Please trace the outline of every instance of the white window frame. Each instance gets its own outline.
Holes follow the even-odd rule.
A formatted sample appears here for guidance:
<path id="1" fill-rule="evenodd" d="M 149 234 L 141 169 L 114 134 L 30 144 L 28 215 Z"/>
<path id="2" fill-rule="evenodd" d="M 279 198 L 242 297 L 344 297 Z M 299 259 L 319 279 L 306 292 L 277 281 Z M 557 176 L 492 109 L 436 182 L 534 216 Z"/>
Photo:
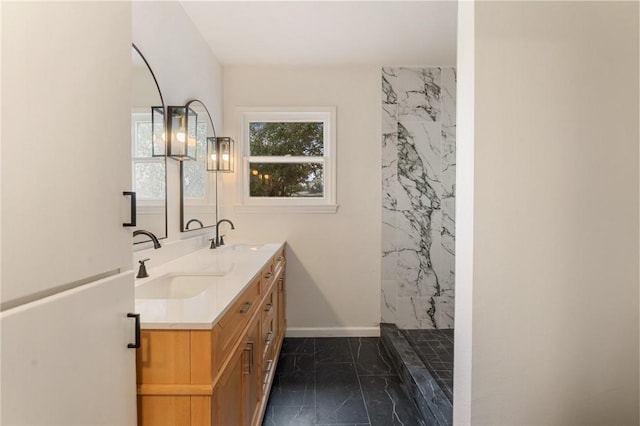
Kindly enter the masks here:
<path id="1" fill-rule="evenodd" d="M 238 198 L 242 202 L 235 207 L 241 212 L 273 212 L 296 213 L 333 213 L 337 212 L 336 195 L 336 107 L 291 107 L 249 108 L 238 108 L 240 128 L 240 141 L 238 153 L 241 160 L 240 175 L 238 181 Z M 256 122 L 323 122 L 323 157 L 250 156 L 249 137 L 249 124 Z M 323 163 L 323 197 L 250 197 L 249 192 L 249 166 L 251 162 L 292 163 Z"/>

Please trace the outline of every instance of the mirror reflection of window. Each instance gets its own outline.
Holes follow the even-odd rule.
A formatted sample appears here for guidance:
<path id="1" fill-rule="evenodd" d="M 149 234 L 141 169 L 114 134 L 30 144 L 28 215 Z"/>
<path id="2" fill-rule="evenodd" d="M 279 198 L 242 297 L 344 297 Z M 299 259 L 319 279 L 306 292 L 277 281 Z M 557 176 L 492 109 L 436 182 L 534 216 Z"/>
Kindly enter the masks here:
<path id="1" fill-rule="evenodd" d="M 152 133 L 151 112 L 146 113 L 132 113 L 132 142 L 132 164 L 133 190 L 136 191 L 137 197 L 139 201 L 149 206 L 156 205 L 162 210 L 164 203 L 166 189 L 165 174 L 166 174 L 164 157 L 152 157 Z"/>
<path id="2" fill-rule="evenodd" d="M 207 123 L 198 121 L 197 126 L 196 144 L 197 148 L 196 161 L 188 161 L 184 163 L 184 173 L 183 178 L 184 192 L 184 196 L 187 201 L 206 201 L 207 195 L 207 187 L 206 182 L 207 178 L 206 163 L 206 151 Z"/>

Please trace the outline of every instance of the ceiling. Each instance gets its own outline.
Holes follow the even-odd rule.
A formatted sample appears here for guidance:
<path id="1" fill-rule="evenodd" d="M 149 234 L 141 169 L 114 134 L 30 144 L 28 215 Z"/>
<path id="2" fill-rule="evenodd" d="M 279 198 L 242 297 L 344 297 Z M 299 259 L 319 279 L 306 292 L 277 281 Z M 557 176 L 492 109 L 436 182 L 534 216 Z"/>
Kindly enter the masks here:
<path id="1" fill-rule="evenodd" d="M 181 1 L 182 6 L 222 65 L 238 64 L 303 65 L 365 64 L 404 66 L 454 65 L 456 57 L 456 33 L 457 1 L 326 1 Z"/>

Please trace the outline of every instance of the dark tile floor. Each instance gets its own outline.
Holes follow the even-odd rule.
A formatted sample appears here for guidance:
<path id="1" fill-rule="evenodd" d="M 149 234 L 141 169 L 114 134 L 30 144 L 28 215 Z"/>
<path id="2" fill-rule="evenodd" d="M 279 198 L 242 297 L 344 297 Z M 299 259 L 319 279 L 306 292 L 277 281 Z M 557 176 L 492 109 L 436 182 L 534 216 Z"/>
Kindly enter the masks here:
<path id="1" fill-rule="evenodd" d="M 380 426 L 409 425 L 413 426 L 424 425 L 414 405 L 407 396 L 379 338 L 285 338 L 264 419 L 263 426 L 308 425 Z"/>
<path id="2" fill-rule="evenodd" d="M 454 329 L 430 330 L 410 330 L 401 330 L 424 364 L 431 372 L 450 402 L 453 400 L 453 373 L 454 333 Z"/>

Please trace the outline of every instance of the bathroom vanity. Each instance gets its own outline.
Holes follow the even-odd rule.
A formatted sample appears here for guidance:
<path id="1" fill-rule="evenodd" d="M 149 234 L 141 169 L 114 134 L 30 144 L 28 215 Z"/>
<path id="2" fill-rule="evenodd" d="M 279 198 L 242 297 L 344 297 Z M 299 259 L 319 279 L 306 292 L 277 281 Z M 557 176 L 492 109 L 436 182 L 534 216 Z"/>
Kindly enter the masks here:
<path id="1" fill-rule="evenodd" d="M 224 246 L 214 250 L 204 249 L 167 263 L 150 271 L 151 276 L 136 282 L 136 309 L 141 315 L 140 346 L 137 350 L 138 425 L 152 426 L 172 425 L 261 425 L 286 327 L 285 294 L 285 243 L 260 245 L 240 244 Z"/>

